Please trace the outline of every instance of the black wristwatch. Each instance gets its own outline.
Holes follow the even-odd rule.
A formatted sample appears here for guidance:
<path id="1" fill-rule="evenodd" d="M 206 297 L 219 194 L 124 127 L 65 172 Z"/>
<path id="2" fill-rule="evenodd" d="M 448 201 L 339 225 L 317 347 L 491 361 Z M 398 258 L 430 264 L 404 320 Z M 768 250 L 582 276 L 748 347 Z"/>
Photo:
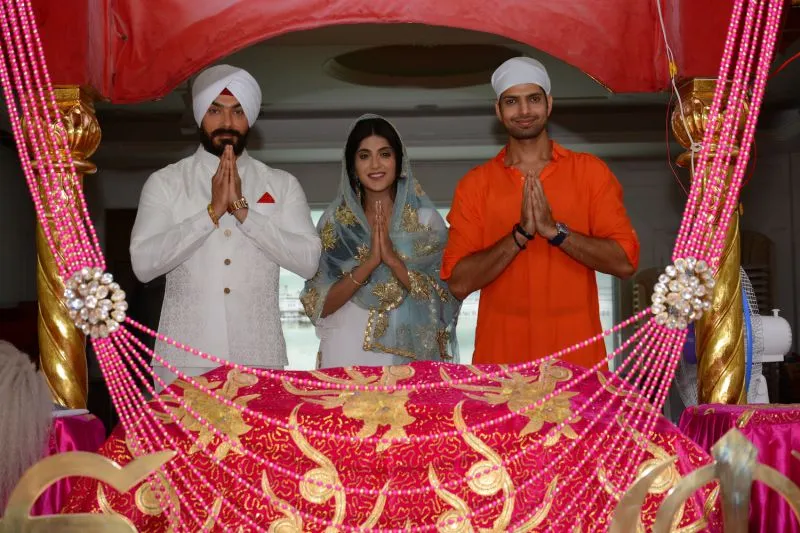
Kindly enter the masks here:
<path id="1" fill-rule="evenodd" d="M 570 231 L 566 224 L 559 222 L 556 223 L 557 234 L 553 238 L 548 241 L 550 245 L 556 246 L 560 246 L 566 238 L 570 233 Z"/>

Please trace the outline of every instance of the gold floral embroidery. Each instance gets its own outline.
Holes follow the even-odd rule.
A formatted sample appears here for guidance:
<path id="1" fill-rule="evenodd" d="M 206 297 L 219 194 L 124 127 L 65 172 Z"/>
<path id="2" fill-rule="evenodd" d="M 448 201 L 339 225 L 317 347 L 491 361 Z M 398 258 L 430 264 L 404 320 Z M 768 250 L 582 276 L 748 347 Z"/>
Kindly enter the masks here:
<path id="1" fill-rule="evenodd" d="M 300 299 L 306 314 L 310 319 L 316 316 L 317 308 L 320 302 L 320 297 L 319 293 L 315 287 L 311 287 L 302 295 Z"/>
<path id="2" fill-rule="evenodd" d="M 364 244 L 360 244 L 357 248 L 356 256 L 355 258 L 359 264 L 363 264 L 369 256 L 370 252 L 370 248 Z"/>
<path id="3" fill-rule="evenodd" d="M 217 444 L 214 454 L 218 459 L 225 459 L 230 452 L 242 454 L 241 436 L 249 432 L 253 428 L 244 422 L 241 411 L 235 408 L 224 405 L 202 391 L 179 379 L 174 383 L 184 391 L 183 400 L 186 404 L 220 432 L 231 440 L 223 442 L 209 429 L 193 416 L 171 396 L 167 395 L 161 397 L 166 404 L 175 403 L 174 408 L 171 404 L 168 408 L 186 430 L 198 434 L 187 454 L 191 455 Z M 193 378 L 204 388 L 215 391 L 218 395 L 231 401 L 241 407 L 246 407 L 248 402 L 260 397 L 259 393 L 238 397 L 239 388 L 252 386 L 258 382 L 258 377 L 231 369 L 224 383 L 219 381 L 210 382 L 204 377 Z M 157 417 L 167 424 L 174 423 L 171 417 L 166 413 L 156 413 Z"/>
<path id="4" fill-rule="evenodd" d="M 377 283 L 372 291 L 373 295 L 377 297 L 380 302 L 382 311 L 392 310 L 402 303 L 403 295 L 403 289 L 399 282 L 396 278 L 392 277 L 389 280 L 383 283 Z"/>
<path id="5" fill-rule="evenodd" d="M 396 347 L 387 346 L 377 341 L 377 339 L 385 334 L 385 329 L 381 330 L 382 327 L 388 327 L 388 311 L 380 311 L 376 309 L 370 309 L 367 325 L 365 329 L 364 340 L 362 346 L 365 351 L 373 350 L 403 357 L 413 360 L 417 359 L 416 353 Z M 397 329 L 397 339 L 401 338 L 404 335 L 411 335 L 407 327 L 402 326 Z"/>
<path id="6" fill-rule="evenodd" d="M 414 255 L 418 257 L 422 257 L 438 253 L 443 247 L 443 243 L 439 241 L 435 235 L 432 235 L 427 237 L 415 240 L 413 244 L 414 251 Z"/>
<path id="7" fill-rule="evenodd" d="M 388 324 L 389 320 L 387 313 L 379 313 L 375 322 L 374 331 L 373 337 L 377 339 L 382 337 L 386 332 L 388 328 Z"/>
<path id="8" fill-rule="evenodd" d="M 466 391 L 479 392 L 480 396 L 468 394 L 468 397 L 494 405 L 507 404 L 509 411 L 516 412 L 534 403 L 555 390 L 556 383 L 572 378 L 572 372 L 565 368 L 557 366 L 550 362 L 540 364 L 538 376 L 524 376 L 517 372 L 512 372 L 506 377 L 497 377 L 492 379 L 499 386 L 479 385 L 455 385 L 456 388 Z M 574 423 L 580 421 L 581 417 L 572 415 L 570 399 L 578 394 L 574 392 L 562 392 L 549 400 L 537 408 L 531 409 L 519 414 L 529 418 L 529 422 L 520 433 L 520 436 L 539 432 L 545 423 L 558 424 L 570 420 Z M 573 440 L 579 437 L 570 424 L 564 424 L 563 429 L 548 436 L 543 446 L 551 446 L 556 444 L 562 436 Z M 486 374 L 472 366 L 467 367 L 478 376 Z M 442 367 L 440 371 L 445 379 L 451 380 Z"/>
<path id="9" fill-rule="evenodd" d="M 442 303 L 446 303 L 451 299 L 451 295 L 448 289 L 431 276 L 429 274 L 428 279 L 431 285 Z"/>
<path id="10" fill-rule="evenodd" d="M 401 227 L 404 231 L 409 232 L 431 231 L 431 226 L 419 223 L 418 210 L 407 204 L 403 208 L 401 223 Z"/>
<path id="11" fill-rule="evenodd" d="M 342 203 L 336 210 L 334 216 L 337 221 L 343 225 L 348 227 L 356 224 L 357 220 L 356 216 L 352 210 L 346 205 Z"/>
<path id="12" fill-rule="evenodd" d="M 341 408 L 344 415 L 349 418 L 362 421 L 363 425 L 357 436 L 364 438 L 373 436 L 380 426 L 389 426 L 389 430 L 381 436 L 386 439 L 402 438 L 406 437 L 405 427 L 416 420 L 408 414 L 407 407 L 410 391 L 402 390 L 391 392 L 365 391 L 343 391 L 330 389 L 310 390 L 299 389 L 289 382 L 283 382 L 284 388 L 292 394 L 305 397 L 307 402 L 320 405 L 327 409 Z M 344 369 L 350 379 L 345 379 L 333 377 L 321 371 L 312 371 L 315 378 L 330 383 L 367 385 L 371 384 L 386 385 L 393 385 L 398 381 L 412 377 L 415 371 L 409 366 L 402 365 L 398 366 L 383 367 L 381 376 L 366 376 L 354 368 L 348 367 Z M 387 442 L 379 442 L 376 449 L 379 453 L 387 449 L 392 445 Z"/>
<path id="13" fill-rule="evenodd" d="M 425 275 L 417 271 L 409 270 L 408 272 L 411 288 L 410 293 L 414 298 L 422 300 L 428 300 L 431 296 L 430 288 L 427 282 L 428 280 Z"/>
<path id="14" fill-rule="evenodd" d="M 334 224 L 329 220 L 323 227 L 320 233 L 320 237 L 323 248 L 327 251 L 330 251 L 334 249 L 336 244 L 336 233 Z"/>

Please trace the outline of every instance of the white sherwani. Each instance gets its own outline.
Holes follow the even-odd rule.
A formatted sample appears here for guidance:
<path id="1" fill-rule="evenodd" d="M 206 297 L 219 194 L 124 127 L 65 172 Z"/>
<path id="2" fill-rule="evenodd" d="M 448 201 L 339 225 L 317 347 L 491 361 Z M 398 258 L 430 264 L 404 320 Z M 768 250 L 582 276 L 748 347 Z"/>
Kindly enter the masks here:
<path id="1" fill-rule="evenodd" d="M 279 310 L 279 269 L 283 267 L 307 279 L 316 274 L 321 250 L 320 240 L 312 222 L 305 194 L 295 177 L 284 171 L 271 168 L 243 153 L 236 162 L 242 182 L 242 191 L 249 204 L 249 214 L 241 225 L 232 215 L 222 216 L 216 229 L 207 212 L 211 197 L 211 181 L 220 160 L 200 146 L 195 154 L 152 174 L 144 185 L 132 234 L 130 249 L 134 274 L 144 283 L 166 273 L 166 287 L 158 333 L 229 361 L 249 366 L 281 367 L 288 363 Z M 177 367 L 212 367 L 217 365 L 157 340 L 156 352 Z M 275 203 L 258 203 L 266 192 Z"/>

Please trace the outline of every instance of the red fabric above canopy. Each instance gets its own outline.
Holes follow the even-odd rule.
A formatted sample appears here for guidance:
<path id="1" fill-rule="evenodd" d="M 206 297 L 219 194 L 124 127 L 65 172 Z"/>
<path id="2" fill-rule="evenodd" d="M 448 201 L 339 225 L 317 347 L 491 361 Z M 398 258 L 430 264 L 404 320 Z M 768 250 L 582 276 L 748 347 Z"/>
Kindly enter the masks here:
<path id="1" fill-rule="evenodd" d="M 498 34 L 542 50 L 578 68 L 616 92 L 655 92 L 668 87 L 668 76 L 662 36 L 655 1 L 640 0 L 506 0 L 495 4 L 481 0 L 162 0 L 153 3 L 139 0 L 104 0 L 76 2 L 59 0 L 39 0 L 34 5 L 54 83 L 89 85 L 115 103 L 133 103 L 162 97 L 200 69 L 238 50 L 280 34 L 338 24 L 371 23 L 417 23 L 453 27 Z M 661 0 L 670 42 L 679 64 L 681 77 L 716 76 L 732 3 L 715 0 Z"/>

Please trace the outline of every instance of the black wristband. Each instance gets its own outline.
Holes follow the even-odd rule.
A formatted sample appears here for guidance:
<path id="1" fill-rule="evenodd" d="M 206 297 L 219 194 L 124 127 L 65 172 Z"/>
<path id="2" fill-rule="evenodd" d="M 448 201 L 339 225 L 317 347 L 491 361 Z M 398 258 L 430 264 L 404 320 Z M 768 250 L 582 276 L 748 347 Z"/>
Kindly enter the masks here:
<path id="1" fill-rule="evenodd" d="M 516 236 L 517 231 L 515 227 L 511 233 L 512 238 L 513 240 L 520 250 L 522 250 L 526 249 L 528 243 L 520 244 Z"/>
<path id="2" fill-rule="evenodd" d="M 529 241 L 533 239 L 534 235 L 528 233 L 522 228 L 521 224 L 517 223 L 512 230 L 518 233 L 524 237 Z"/>

